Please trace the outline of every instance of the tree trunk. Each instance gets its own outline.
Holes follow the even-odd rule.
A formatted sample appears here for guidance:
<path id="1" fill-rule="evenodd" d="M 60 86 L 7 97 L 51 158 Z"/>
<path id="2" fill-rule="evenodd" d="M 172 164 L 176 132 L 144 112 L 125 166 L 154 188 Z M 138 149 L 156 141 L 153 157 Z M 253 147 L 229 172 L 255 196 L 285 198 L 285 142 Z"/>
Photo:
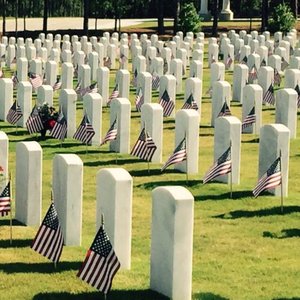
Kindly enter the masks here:
<path id="1" fill-rule="evenodd" d="M 84 15 L 83 30 L 85 35 L 88 35 L 88 29 L 89 13 L 89 0 L 84 0 Z"/>
<path id="2" fill-rule="evenodd" d="M 2 0 L 2 16 L 3 20 L 2 27 L 2 35 L 3 37 L 6 33 L 6 0 Z"/>
<path id="3" fill-rule="evenodd" d="M 15 7 L 15 34 L 17 38 L 18 36 L 18 0 L 16 0 Z"/>
<path id="4" fill-rule="evenodd" d="M 48 0 L 44 0 L 44 7 L 43 22 L 43 31 L 46 32 L 47 32 L 47 28 L 48 16 Z"/>
<path id="5" fill-rule="evenodd" d="M 217 37 L 218 33 L 218 14 L 219 16 L 218 9 L 218 0 L 214 0 L 213 5 L 213 23 L 212 32 L 212 36 Z"/>
<path id="6" fill-rule="evenodd" d="M 157 0 L 157 3 L 158 1 L 156 8 L 157 6 L 158 12 L 157 10 L 158 24 L 158 33 L 160 34 L 164 34 L 164 2 L 160 0 Z"/>
<path id="7" fill-rule="evenodd" d="M 180 0 L 176 0 L 175 10 L 174 15 L 174 19 L 173 32 L 174 36 L 178 30 L 178 20 L 180 9 Z"/>
<path id="8" fill-rule="evenodd" d="M 262 0 L 262 11 L 261 26 L 261 30 L 262 32 L 266 30 L 267 30 L 268 26 L 268 7 L 269 3 L 268 2 L 270 1 L 266 0 Z"/>
<path id="9" fill-rule="evenodd" d="M 291 9 L 294 15 L 294 16 L 296 19 L 297 21 L 298 15 L 298 0 L 291 0 L 290 3 Z"/>
<path id="10" fill-rule="evenodd" d="M 26 1 L 24 1 L 23 4 L 23 23 L 24 31 L 26 31 Z"/>

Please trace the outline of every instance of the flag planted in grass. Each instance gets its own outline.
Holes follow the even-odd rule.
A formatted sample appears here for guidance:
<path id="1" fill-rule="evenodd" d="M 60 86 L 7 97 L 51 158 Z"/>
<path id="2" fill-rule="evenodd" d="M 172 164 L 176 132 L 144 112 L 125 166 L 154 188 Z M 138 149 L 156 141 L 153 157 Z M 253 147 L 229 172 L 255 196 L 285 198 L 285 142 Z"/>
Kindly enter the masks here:
<path id="1" fill-rule="evenodd" d="M 52 137 L 63 141 L 65 138 L 67 134 L 67 121 L 62 111 L 62 109 L 60 109 L 60 112 L 57 120 L 55 124 L 50 133 L 50 137 L 51 135 Z"/>
<path id="2" fill-rule="evenodd" d="M 99 230 L 90 248 L 87 253 L 84 261 L 82 266 L 77 275 L 81 279 L 105 294 L 106 294 L 110 291 L 113 279 L 120 267 L 120 263 L 110 242 L 107 234 L 104 229 L 104 226 L 102 225 Z"/>
<path id="3" fill-rule="evenodd" d="M 40 132 L 44 127 L 41 117 L 40 117 L 38 109 L 36 105 L 33 108 L 31 113 L 26 122 L 26 126 L 29 133 L 32 134 Z"/>
<path id="4" fill-rule="evenodd" d="M 61 89 L 62 83 L 61 78 L 58 74 L 57 79 L 53 86 L 53 90 L 55 91 Z"/>
<path id="5" fill-rule="evenodd" d="M 21 108 L 18 104 L 16 100 L 15 100 L 12 106 L 9 110 L 6 118 L 9 123 L 13 125 L 14 125 L 22 118 L 23 114 Z"/>
<path id="6" fill-rule="evenodd" d="M 253 105 L 253 107 L 249 113 L 243 121 L 242 124 L 242 130 L 243 130 L 248 127 L 255 123 L 256 121 L 255 107 Z"/>
<path id="7" fill-rule="evenodd" d="M 230 173 L 232 168 L 231 153 L 231 147 L 229 147 L 218 159 L 214 164 L 208 171 L 205 175 L 203 179 L 203 184 L 204 184 L 210 181 L 219 176 L 224 175 Z"/>
<path id="8" fill-rule="evenodd" d="M 53 202 L 52 202 L 40 227 L 33 241 L 31 248 L 42 255 L 46 257 L 54 262 L 58 262 L 61 255 L 62 250 L 64 241 L 63 240 L 63 236 L 62 231 L 60 226 L 57 212 Z"/>
<path id="9" fill-rule="evenodd" d="M 233 60 L 229 54 L 226 60 L 226 67 L 229 68 L 230 68 L 233 62 Z"/>
<path id="10" fill-rule="evenodd" d="M 191 109 L 198 110 L 198 107 L 196 102 L 193 97 L 193 96 L 192 92 L 189 97 L 188 97 L 186 101 L 182 107 L 182 109 Z"/>
<path id="11" fill-rule="evenodd" d="M 173 164 L 179 163 L 184 161 L 187 159 L 186 142 L 186 138 L 184 137 L 183 139 L 175 149 L 173 153 L 169 158 L 162 168 L 161 171 L 163 171 L 169 166 Z"/>
<path id="12" fill-rule="evenodd" d="M 175 105 L 171 98 L 170 98 L 168 93 L 167 90 L 165 90 L 161 98 L 159 103 L 163 108 L 163 115 L 166 117 L 170 116 L 172 113 L 175 107 Z"/>
<path id="13" fill-rule="evenodd" d="M 150 135 L 146 132 L 145 128 L 143 128 L 139 136 L 137 141 L 134 146 L 131 152 L 131 155 L 139 157 L 139 158 L 147 161 L 151 161 L 154 154 L 157 148 L 157 147 L 154 142 Z"/>
<path id="14" fill-rule="evenodd" d="M 85 113 L 82 120 L 73 137 L 75 139 L 80 141 L 85 144 L 90 144 L 92 139 L 95 134 L 95 132 L 92 126 L 86 113 Z"/>
<path id="15" fill-rule="evenodd" d="M 108 100 L 107 105 L 110 105 L 111 101 L 119 96 L 119 86 L 120 85 L 116 84 Z"/>
<path id="16" fill-rule="evenodd" d="M 274 84 L 275 84 L 279 86 L 280 86 L 281 82 L 281 76 L 277 69 L 275 67 L 274 72 Z"/>
<path id="17" fill-rule="evenodd" d="M 8 214 L 11 210 L 11 203 L 10 186 L 10 180 L 3 190 L 0 196 L 0 217 L 7 216 Z"/>
<path id="18" fill-rule="evenodd" d="M 249 70 L 248 79 L 251 83 L 252 82 L 257 79 L 257 69 L 255 65 L 255 63 L 252 68 Z"/>
<path id="19" fill-rule="evenodd" d="M 300 108 L 300 88 L 298 84 L 297 84 L 295 88 L 296 91 L 298 95 L 297 100 L 297 107 Z"/>
<path id="20" fill-rule="evenodd" d="M 266 172 L 259 180 L 253 191 L 254 196 L 256 197 L 262 192 L 268 189 L 271 189 L 276 187 L 280 185 L 281 183 L 281 160 L 279 156 L 272 164 L 268 169 Z"/>
<path id="21" fill-rule="evenodd" d="M 227 116 L 231 116 L 231 112 L 227 104 L 226 99 L 225 100 L 225 101 L 218 115 L 218 117 Z"/>
<path id="22" fill-rule="evenodd" d="M 140 113 L 141 109 L 141 108 L 144 103 L 144 96 L 142 90 L 142 88 L 139 88 L 137 93 L 136 95 L 135 102 L 137 111 L 139 111 Z"/>
<path id="23" fill-rule="evenodd" d="M 268 89 L 265 93 L 263 97 L 263 103 L 268 103 L 272 105 L 276 104 L 275 103 L 274 88 L 272 83 L 271 83 Z"/>
<path id="24" fill-rule="evenodd" d="M 153 90 L 157 90 L 159 88 L 160 82 L 160 78 L 159 76 L 155 71 L 152 75 L 152 88 Z"/>
<path id="25" fill-rule="evenodd" d="M 29 80 L 33 88 L 36 89 L 42 85 L 43 83 L 43 77 L 41 75 L 34 73 L 30 72 L 29 75 Z"/>
<path id="26" fill-rule="evenodd" d="M 100 145 L 101 146 L 106 143 L 110 141 L 112 141 L 116 139 L 118 134 L 117 125 L 117 119 L 115 119 L 115 120 L 112 124 L 107 133 L 102 141 Z"/>

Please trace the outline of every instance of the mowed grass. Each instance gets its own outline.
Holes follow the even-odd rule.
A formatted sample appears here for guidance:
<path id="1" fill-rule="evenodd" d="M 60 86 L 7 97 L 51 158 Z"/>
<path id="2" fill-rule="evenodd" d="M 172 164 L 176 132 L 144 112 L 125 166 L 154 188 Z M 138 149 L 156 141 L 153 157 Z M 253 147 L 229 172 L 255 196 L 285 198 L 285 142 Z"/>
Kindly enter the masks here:
<path id="1" fill-rule="evenodd" d="M 300 236 L 300 206 L 299 202 L 300 188 L 299 182 L 300 150 L 299 134 L 290 144 L 289 196 L 284 199 L 284 213 L 280 213 L 280 198 L 265 193 L 256 199 L 252 197 L 251 191 L 257 182 L 259 137 L 251 134 L 242 135 L 241 152 L 241 181 L 239 185 L 233 185 L 233 198 L 230 200 L 230 185 L 217 183 L 202 184 L 202 177 L 213 162 L 214 129 L 210 127 L 211 107 L 211 99 L 205 93 L 209 86 L 210 74 L 205 56 L 201 121 L 199 132 L 199 171 L 197 175 L 190 176 L 187 184 L 186 175 L 175 171 L 171 168 L 161 174 L 161 164 L 150 164 L 150 175 L 146 163 L 128 155 L 118 155 L 117 164 L 115 153 L 110 153 L 107 145 L 100 148 L 93 146 L 87 148 L 72 139 L 67 139 L 61 148 L 58 141 L 50 138 L 40 142 L 43 152 L 43 217 L 49 205 L 52 176 L 52 160 L 55 155 L 61 153 L 73 153 L 78 155 L 84 163 L 83 182 L 83 212 L 82 245 L 77 247 L 65 247 L 56 269 L 51 262 L 30 249 L 31 243 L 39 227 L 24 226 L 16 221 L 13 222 L 13 244 L 9 245 L 9 218 L 0 218 L 0 299 L 104 299 L 103 295 L 75 276 L 95 235 L 96 211 L 96 176 L 100 169 L 110 167 L 123 167 L 133 176 L 132 260 L 130 270 L 120 270 L 114 280 L 112 290 L 106 299 L 119 300 L 145 299 L 158 300 L 167 298 L 149 290 L 151 230 L 151 192 L 156 186 L 181 185 L 189 189 L 195 198 L 194 213 L 193 267 L 192 285 L 192 299 L 296 299 L 300 297 L 300 267 L 299 258 Z M 15 148 L 17 142 L 36 140 L 36 137 L 28 136 L 26 129 L 17 129 L 1 121 L 0 128 L 7 133 L 10 143 L 9 167 L 14 179 L 15 169 Z M 163 162 L 167 159 L 174 149 L 175 123 L 173 119 L 164 119 L 163 152 Z M 134 101 L 135 90 L 130 88 L 130 99 L 132 104 L 131 127 L 131 147 L 135 143 L 140 131 L 139 113 L 135 111 Z M 263 107 L 263 124 L 274 123 L 275 117 L 275 108 Z M 109 127 L 109 108 L 103 108 L 103 123 L 102 134 L 104 135 Z M 231 110 L 234 115 L 241 119 L 241 105 L 236 102 L 231 102 Z M 77 104 L 77 125 L 82 117 L 82 104 L 79 100 Z M 177 95 L 176 110 L 180 109 L 183 104 L 183 94 Z M 114 87 L 115 69 L 111 72 L 110 89 Z M 226 80 L 232 82 L 232 72 L 226 71 Z M 152 101 L 158 103 L 158 93 L 154 91 Z M 58 109 L 58 93 L 55 93 L 55 105 Z M 300 122 L 298 122 L 298 132 L 300 132 Z M 5 70 L 7 76 L 11 73 Z"/>

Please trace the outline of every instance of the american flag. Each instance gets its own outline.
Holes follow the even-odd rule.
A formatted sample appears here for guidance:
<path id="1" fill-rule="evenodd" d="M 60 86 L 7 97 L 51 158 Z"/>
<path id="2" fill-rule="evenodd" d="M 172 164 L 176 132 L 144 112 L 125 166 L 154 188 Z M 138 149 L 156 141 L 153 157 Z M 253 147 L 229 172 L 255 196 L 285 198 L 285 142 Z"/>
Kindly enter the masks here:
<path id="1" fill-rule="evenodd" d="M 232 168 L 231 153 L 231 146 L 229 146 L 229 147 L 217 160 L 214 164 L 208 171 L 205 175 L 203 179 L 203 184 L 204 184 L 210 181 L 219 176 L 224 175 L 230 173 Z"/>
<path id="2" fill-rule="evenodd" d="M 55 124 L 50 133 L 50 137 L 51 135 L 52 137 L 60 140 L 64 140 L 67 134 L 67 121 L 65 117 L 64 116 L 62 109 L 60 109 L 60 112 L 57 120 Z"/>
<path id="3" fill-rule="evenodd" d="M 13 125 L 15 124 L 22 118 L 23 114 L 20 106 L 18 105 L 16 100 L 15 100 L 12 106 L 9 110 L 6 118 L 9 123 Z"/>
<path id="4" fill-rule="evenodd" d="M 296 91 L 298 95 L 297 103 L 297 107 L 300 108 L 300 88 L 298 84 L 297 84 L 295 88 Z"/>
<path id="5" fill-rule="evenodd" d="M 164 59 L 163 68 L 163 73 L 166 74 L 168 70 L 168 64 L 166 59 Z"/>
<path id="6" fill-rule="evenodd" d="M 236 53 L 235 58 L 235 60 L 239 61 L 240 59 L 240 50 Z"/>
<path id="7" fill-rule="evenodd" d="M 166 117 L 170 116 L 175 107 L 175 105 L 173 101 L 171 100 L 167 91 L 168 90 L 165 90 L 161 98 L 159 103 L 163 108 L 163 115 Z"/>
<path id="8" fill-rule="evenodd" d="M 92 139 L 95 134 L 95 132 L 92 126 L 86 113 L 85 113 L 83 118 L 79 126 L 74 134 L 73 138 L 80 141 L 85 144 L 90 144 Z"/>
<path id="9" fill-rule="evenodd" d="M 256 197 L 262 192 L 265 190 L 274 188 L 279 185 L 281 184 L 281 159 L 279 156 L 272 164 L 268 169 L 266 172 L 259 180 L 253 191 L 254 196 Z"/>
<path id="10" fill-rule="evenodd" d="M 162 168 L 161 171 L 163 171 L 169 166 L 173 164 L 179 163 L 184 161 L 187 159 L 186 142 L 186 138 L 184 137 L 183 139 L 175 149 L 173 153 L 169 158 Z"/>
<path id="11" fill-rule="evenodd" d="M 261 62 L 260 67 L 266 66 L 266 60 L 263 58 Z"/>
<path id="12" fill-rule="evenodd" d="M 274 70 L 274 84 L 278 85 L 279 87 L 281 83 L 281 76 L 276 68 Z"/>
<path id="13" fill-rule="evenodd" d="M 58 262 L 61 255 L 62 250 L 64 241 L 63 240 L 63 236 L 62 231 L 60 226 L 57 212 L 53 202 L 52 202 L 40 227 L 33 241 L 31 248 L 42 255 L 46 257 L 54 262 Z"/>
<path id="14" fill-rule="evenodd" d="M 43 77 L 40 75 L 35 73 L 31 73 L 30 71 L 29 76 L 29 80 L 33 88 L 36 89 L 42 85 L 43 83 Z"/>
<path id="15" fill-rule="evenodd" d="M 135 88 L 137 84 L 137 77 L 138 73 L 136 69 L 135 69 L 133 73 L 133 74 L 132 84 Z"/>
<path id="16" fill-rule="evenodd" d="M 102 141 L 100 145 L 101 146 L 107 142 L 110 141 L 115 140 L 117 137 L 118 132 L 117 125 L 117 119 L 115 119 L 108 131 L 106 135 Z"/>
<path id="17" fill-rule="evenodd" d="M 281 70 L 283 71 L 287 68 L 289 64 L 288 63 L 284 58 L 283 56 L 281 59 Z"/>
<path id="18" fill-rule="evenodd" d="M 273 84 L 271 83 L 268 89 L 265 93 L 263 97 L 263 103 L 268 103 L 272 105 L 276 104 L 275 103 L 274 91 Z"/>
<path id="19" fill-rule="evenodd" d="M 123 52 L 122 54 L 121 52 L 119 61 L 122 67 L 126 62 L 127 60 L 127 58 Z"/>
<path id="20" fill-rule="evenodd" d="M 104 66 L 110 69 L 112 64 L 110 57 L 108 57 L 108 56 L 104 58 Z"/>
<path id="21" fill-rule="evenodd" d="M 242 60 L 241 61 L 242 64 L 247 64 L 248 60 L 247 56 L 244 56 Z"/>
<path id="22" fill-rule="evenodd" d="M 290 44 L 290 56 L 294 55 L 294 49 Z"/>
<path id="23" fill-rule="evenodd" d="M 198 110 L 198 107 L 196 102 L 193 97 L 193 96 L 192 92 L 189 97 L 188 97 L 186 101 L 182 107 L 182 109 L 191 109 Z"/>
<path id="24" fill-rule="evenodd" d="M 231 66 L 233 62 L 233 60 L 229 54 L 226 60 L 226 67 L 229 69 Z"/>
<path id="25" fill-rule="evenodd" d="M 255 106 L 254 108 L 254 105 L 250 112 L 243 121 L 242 124 L 242 130 L 248 127 L 256 122 Z"/>
<path id="26" fill-rule="evenodd" d="M 142 91 L 142 87 L 141 89 L 140 87 L 136 95 L 135 102 L 137 111 L 141 111 L 141 108 L 144 103 L 144 96 Z"/>
<path id="27" fill-rule="evenodd" d="M 74 69 L 74 77 L 77 78 L 78 78 L 78 64 Z"/>
<path id="28" fill-rule="evenodd" d="M 116 84 L 108 100 L 107 105 L 110 105 L 111 101 L 119 96 L 119 88 L 118 84 Z"/>
<path id="29" fill-rule="evenodd" d="M 90 248 L 87 253 L 84 261 L 82 266 L 77 275 L 81 279 L 102 292 L 106 294 L 110 291 L 113 279 L 120 267 L 120 263 L 109 240 L 108 236 L 104 229 L 103 224 L 99 230 Z"/>
<path id="30" fill-rule="evenodd" d="M 44 125 L 43 125 L 41 117 L 40 117 L 38 109 L 36 105 L 33 108 L 31 113 L 26 122 L 26 126 L 29 133 L 32 134 L 40 132 L 43 128 L 44 130 Z"/>
<path id="31" fill-rule="evenodd" d="M 60 89 L 62 85 L 61 77 L 59 76 L 57 76 L 57 79 L 53 86 L 53 90 L 55 91 Z"/>
<path id="32" fill-rule="evenodd" d="M 227 104 L 226 99 L 225 99 L 224 103 L 218 115 L 218 117 L 227 116 L 231 116 L 231 112 Z"/>
<path id="33" fill-rule="evenodd" d="M 13 86 L 15 89 L 18 84 L 19 82 L 17 75 L 17 73 L 15 72 L 12 77 L 13 78 L 11 78 L 13 82 Z"/>
<path id="34" fill-rule="evenodd" d="M 255 65 L 255 63 L 249 71 L 248 79 L 251 83 L 252 82 L 257 79 L 257 69 Z"/>
<path id="35" fill-rule="evenodd" d="M 210 63 L 212 64 L 216 62 L 215 56 L 212 54 L 211 55 L 211 62 Z"/>
<path id="36" fill-rule="evenodd" d="M 10 196 L 11 198 L 10 191 L 10 182 L 8 182 L 8 183 L 3 190 L 0 196 L 0 217 L 7 216 L 11 209 L 11 201 Z"/>
<path id="37" fill-rule="evenodd" d="M 137 141 L 134 146 L 131 152 L 131 155 L 136 156 L 142 159 L 147 161 L 151 161 L 154 154 L 157 148 L 153 140 L 150 136 L 146 131 L 144 127 L 139 136 Z"/>
<path id="38" fill-rule="evenodd" d="M 160 78 L 158 74 L 154 72 L 152 75 L 152 88 L 153 90 L 157 90 L 159 88 L 160 82 Z"/>

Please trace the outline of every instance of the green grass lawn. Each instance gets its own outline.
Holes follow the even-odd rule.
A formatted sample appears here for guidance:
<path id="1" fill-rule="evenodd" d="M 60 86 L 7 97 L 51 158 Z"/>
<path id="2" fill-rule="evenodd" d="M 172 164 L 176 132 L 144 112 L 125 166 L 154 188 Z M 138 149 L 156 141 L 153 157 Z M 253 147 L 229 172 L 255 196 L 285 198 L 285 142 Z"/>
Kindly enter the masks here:
<path id="1" fill-rule="evenodd" d="M 166 298 L 149 290 L 151 227 L 151 192 L 156 186 L 173 185 L 184 185 L 195 197 L 194 216 L 192 299 L 300 299 L 300 265 L 299 261 L 300 235 L 300 207 L 299 203 L 300 187 L 300 141 L 299 137 L 300 123 L 298 121 L 298 137 L 290 142 L 289 196 L 284 199 L 284 214 L 280 213 L 280 198 L 265 194 L 255 199 L 250 192 L 257 182 L 258 166 L 258 136 L 250 134 L 243 134 L 241 148 L 241 183 L 233 186 L 233 198 L 229 199 L 229 185 L 217 183 L 202 184 L 202 177 L 213 162 L 214 129 L 210 127 L 211 107 L 211 99 L 204 94 L 202 104 L 199 152 L 199 174 L 190 177 L 187 185 L 185 174 L 173 171 L 171 167 L 167 172 L 160 174 L 160 164 L 150 164 L 150 175 L 147 171 L 147 164 L 128 155 L 118 155 L 118 164 L 115 163 L 115 153 L 109 153 L 107 145 L 103 147 L 88 147 L 88 154 L 85 146 L 71 139 L 67 139 L 61 148 L 58 141 L 50 138 L 40 142 L 43 152 L 43 217 L 49 205 L 52 176 L 52 158 L 59 153 L 76 153 L 84 163 L 82 246 L 78 247 L 65 247 L 56 269 L 51 262 L 30 249 L 31 243 L 39 227 L 27 227 L 13 221 L 13 245 L 9 245 L 9 218 L 0 218 L 0 299 L 105 299 L 100 293 L 75 276 L 95 235 L 96 201 L 96 175 L 102 168 L 113 167 L 124 167 L 133 177 L 132 259 L 131 270 L 120 270 L 114 280 L 112 290 L 106 299 L 113 300 L 158 300 Z M 36 140 L 23 129 L 16 129 L 7 123 L 1 122 L 0 127 L 9 136 L 9 166 L 14 179 L 15 169 L 15 147 L 17 142 Z M 163 161 L 165 161 L 174 149 L 174 119 L 164 120 Z M 131 147 L 135 142 L 139 133 L 139 115 L 132 104 L 131 129 Z M 274 123 L 276 109 L 263 107 L 263 124 Z M 104 107 L 102 135 L 106 132 L 109 126 L 109 109 Z M 205 61 L 203 88 L 203 95 L 208 88 L 210 74 Z M 231 110 L 236 117 L 241 118 L 241 106 L 236 102 L 231 102 Z M 82 104 L 78 103 L 77 112 L 77 125 L 82 117 Z M 183 105 L 183 94 L 177 96 L 176 109 Z M 111 74 L 110 89 L 114 87 L 115 69 Z M 226 80 L 232 83 L 232 72 L 226 71 Z M 134 104 L 135 90 L 130 89 L 130 101 Z M 158 101 L 158 92 L 153 92 L 153 103 Z M 58 109 L 57 93 L 55 93 L 55 105 Z"/>

